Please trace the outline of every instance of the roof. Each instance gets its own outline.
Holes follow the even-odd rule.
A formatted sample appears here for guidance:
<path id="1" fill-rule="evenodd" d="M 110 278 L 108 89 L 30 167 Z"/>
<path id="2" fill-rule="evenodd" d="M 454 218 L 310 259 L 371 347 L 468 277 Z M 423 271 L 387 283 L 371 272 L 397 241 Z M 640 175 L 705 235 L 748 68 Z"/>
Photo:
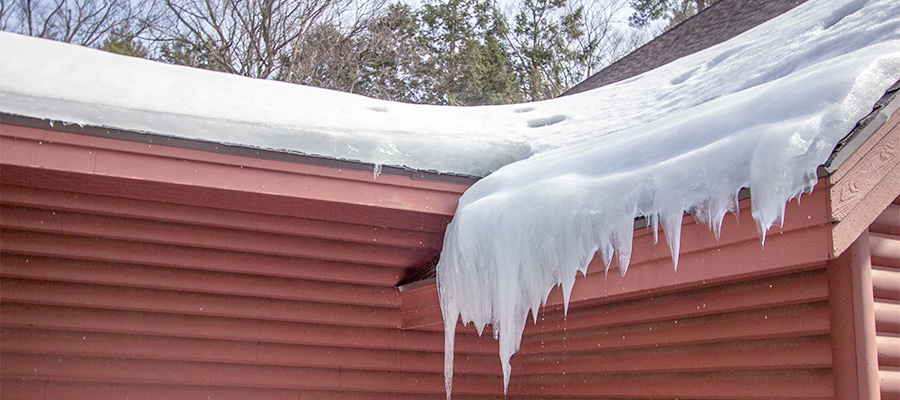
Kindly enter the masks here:
<path id="1" fill-rule="evenodd" d="M 482 328 L 489 322 L 499 335 L 505 375 L 509 375 L 509 356 L 517 347 L 526 314 L 537 309 L 554 286 L 562 284 L 563 304 L 567 304 L 575 277 L 598 251 L 607 267 L 614 258 L 623 274 L 630 262 L 634 217 L 647 216 L 654 228 L 661 225 L 677 266 L 683 212 L 689 211 L 719 235 L 724 214 L 736 210 L 739 191 L 748 187 L 753 190 L 752 215 L 761 233 L 784 218 L 785 203 L 815 186 L 816 168 L 826 160 L 834 147 L 898 77 L 900 61 L 900 5 L 893 1 L 814 0 L 736 37 L 624 81 L 558 99 L 524 105 L 465 108 L 417 106 L 384 102 L 310 88 L 193 70 L 6 34 L 0 35 L 5 54 L 0 67 L 0 112 L 19 117 L 79 124 L 222 145 L 269 149 L 372 164 L 375 182 L 381 165 L 481 176 L 491 173 L 467 190 L 448 229 L 437 270 L 444 316 L 454 324 L 458 315 Z M 366 192 L 368 202 L 403 201 L 384 192 L 384 199 Z M 302 194 L 297 187 L 278 189 Z M 324 196 L 339 195 L 326 187 Z M 365 214 L 373 224 L 379 216 Z M 343 193 L 351 203 L 354 193 Z"/>
<path id="2" fill-rule="evenodd" d="M 900 106 L 900 101 L 897 101 L 897 97 L 900 92 L 900 81 L 896 81 L 873 106 L 871 112 L 857 122 L 853 129 L 843 138 L 837 144 L 826 162 L 822 164 L 821 168 L 826 173 L 832 173 L 846 161 L 872 133 L 876 130 L 888 120 Z"/>
<path id="3" fill-rule="evenodd" d="M 563 96 L 585 91 L 627 79 L 666 64 L 677 59 L 726 41 L 805 2 L 807 0 L 778 0 L 764 1 L 742 0 L 719 0 L 697 14 L 663 33 L 646 44 L 623 57 L 565 92 Z"/>

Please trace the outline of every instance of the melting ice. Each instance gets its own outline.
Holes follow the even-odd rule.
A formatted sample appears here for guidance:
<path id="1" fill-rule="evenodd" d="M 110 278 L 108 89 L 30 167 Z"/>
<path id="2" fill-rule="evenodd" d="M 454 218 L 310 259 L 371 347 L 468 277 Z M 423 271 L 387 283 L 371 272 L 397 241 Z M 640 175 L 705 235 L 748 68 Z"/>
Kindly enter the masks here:
<path id="1" fill-rule="evenodd" d="M 812 189 L 816 182 L 816 167 L 825 161 L 836 144 L 900 75 L 900 1 L 813 1 L 728 42 L 624 82 L 593 91 L 579 100 L 589 102 L 615 102 L 633 92 L 653 93 L 657 101 L 639 106 L 642 110 L 672 107 L 666 115 L 615 131 L 605 131 L 583 142 L 547 151 L 503 167 L 475 184 L 464 194 L 446 234 L 436 277 L 445 321 L 446 390 L 450 395 L 453 370 L 454 333 L 458 318 L 474 324 L 479 333 L 489 324 L 499 341 L 505 389 L 509 383 L 511 355 L 518 350 L 529 312 L 535 319 L 553 287 L 560 285 L 566 309 L 577 273 L 584 274 L 591 259 L 598 251 L 608 268 L 614 256 L 624 276 L 630 260 L 634 217 L 647 216 L 654 227 L 661 223 L 677 267 L 682 215 L 687 210 L 718 234 L 725 213 L 736 211 L 738 191 L 747 186 L 752 192 L 752 213 L 763 239 L 767 228 L 782 220 L 786 201 Z M 579 118 L 619 120 L 615 114 L 579 115 Z"/>
<path id="2" fill-rule="evenodd" d="M 446 235 L 437 273 L 446 330 L 446 377 L 448 397 L 452 383 L 454 332 L 458 317 L 482 331 L 488 323 L 499 340 L 505 386 L 509 380 L 511 356 L 518 348 L 529 311 L 534 317 L 554 286 L 561 285 L 566 307 L 578 271 L 584 273 L 595 252 L 609 265 L 614 256 L 624 274 L 630 260 L 633 218 L 647 215 L 653 226 L 661 225 L 677 266 L 681 217 L 686 210 L 718 232 L 723 216 L 736 207 L 736 195 L 742 187 L 752 188 L 752 212 L 761 233 L 783 217 L 785 202 L 815 186 L 815 171 L 837 142 L 900 75 L 900 3 L 895 0 L 813 0 L 729 41 L 622 82 L 570 96 L 524 105 L 473 107 L 442 107 L 393 103 L 332 91 L 176 66 L 0 32 L 0 112 L 74 123 L 304 153 L 423 170 L 486 176 L 464 194 Z"/>

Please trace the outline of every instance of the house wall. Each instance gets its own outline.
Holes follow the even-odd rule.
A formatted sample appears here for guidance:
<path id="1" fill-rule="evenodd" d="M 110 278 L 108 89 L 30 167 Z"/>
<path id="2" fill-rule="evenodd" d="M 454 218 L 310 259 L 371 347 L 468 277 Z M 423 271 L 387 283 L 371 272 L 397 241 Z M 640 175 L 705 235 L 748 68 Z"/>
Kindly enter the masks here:
<path id="1" fill-rule="evenodd" d="M 521 350 L 512 358 L 510 398 L 576 398 L 785 399 L 834 399 L 827 263 L 831 228 L 826 188 L 820 187 L 800 202 L 789 202 L 784 228 L 772 227 L 763 247 L 750 214 L 750 201 L 742 201 L 740 216 L 727 216 L 719 239 L 705 226 L 696 224 L 690 216 L 684 220 L 679 268 L 674 270 L 666 242 L 655 244 L 651 229 L 635 230 L 633 260 L 626 276 L 620 276 L 614 263 L 608 276 L 601 261 L 594 259 L 587 276 L 577 278 L 568 315 L 563 315 L 561 294 L 554 290 L 535 324 L 528 321 Z M 412 330 L 441 331 L 441 316 L 433 286 L 418 288 L 401 294 L 405 326 Z M 473 335 L 474 329 L 458 327 L 457 341 Z"/>
<path id="2" fill-rule="evenodd" d="M 535 396 L 592 398 L 769 399 L 834 399 L 826 276 L 824 269 L 817 266 L 812 270 L 761 278 L 743 280 L 665 295 L 651 296 L 572 310 L 566 319 L 559 312 L 540 317 L 541 321 L 529 331 L 514 370 L 515 393 L 523 397 Z"/>
<path id="3" fill-rule="evenodd" d="M 874 318 L 875 322 L 879 385 L 882 400 L 900 400 L 900 196 L 886 208 L 869 228 L 869 234 L 874 302 Z"/>
<path id="4" fill-rule="evenodd" d="M 567 317 L 559 307 L 551 307 L 539 316 L 538 323 L 527 327 L 521 352 L 514 357 L 512 385 L 516 397 L 639 398 L 720 399 L 834 399 L 826 266 L 827 248 L 824 238 L 828 228 L 824 210 L 824 190 L 788 205 L 788 216 L 783 229 L 774 228 L 769 232 L 763 249 L 749 212 L 749 201 L 742 202 L 739 218 L 727 217 L 718 242 L 706 226 L 698 225 L 688 216 L 684 222 L 681 257 L 677 272 L 673 269 L 665 243 L 655 244 L 648 229 L 636 231 L 634 261 L 624 278 L 614 270 L 606 277 L 601 264 L 576 284 L 577 302 L 570 306 Z"/>
<path id="5" fill-rule="evenodd" d="M 432 258 L 439 249 L 444 227 L 464 186 L 346 171 L 240 157 L 4 124 L 0 129 L 0 393 L 2 399 L 169 399 L 230 398 L 251 399 L 308 398 L 397 399 L 444 398 L 443 333 L 400 329 L 400 296 L 395 286 L 414 268 Z M 502 389 L 493 340 L 462 339 L 458 398 L 496 398 Z M 304 195 L 303 187 L 316 187 L 312 195 Z"/>
<path id="6" fill-rule="evenodd" d="M 444 228 L 465 186 L 306 166 L 3 124 L 0 141 L 0 398 L 21 398 L 443 398 L 443 336 L 435 285 L 399 292 L 395 286 L 438 252 Z M 528 323 L 521 351 L 514 358 L 510 397 L 770 399 L 786 398 L 837 399 L 843 364 L 835 349 L 835 316 L 834 255 L 836 230 L 866 221 L 868 240 L 852 242 L 871 259 L 871 284 L 882 396 L 896 394 L 896 294 L 896 225 L 897 199 L 879 219 L 864 217 L 883 189 L 897 197 L 896 185 L 863 185 L 868 194 L 850 206 L 832 200 L 847 181 L 821 182 L 813 194 L 788 204 L 784 227 L 770 230 L 763 248 L 745 200 L 738 217 L 727 216 L 719 239 L 708 228 L 685 218 L 679 269 L 673 270 L 667 245 L 655 243 L 649 229 L 636 230 L 632 264 L 625 278 L 596 260 L 576 282 L 568 315 L 563 316 L 560 292 L 553 292 L 536 325 Z M 471 327 L 458 329 L 454 398 L 502 398 L 502 386 L 496 342 L 488 336 L 479 339 Z M 849 171 L 841 176 L 871 175 Z"/>

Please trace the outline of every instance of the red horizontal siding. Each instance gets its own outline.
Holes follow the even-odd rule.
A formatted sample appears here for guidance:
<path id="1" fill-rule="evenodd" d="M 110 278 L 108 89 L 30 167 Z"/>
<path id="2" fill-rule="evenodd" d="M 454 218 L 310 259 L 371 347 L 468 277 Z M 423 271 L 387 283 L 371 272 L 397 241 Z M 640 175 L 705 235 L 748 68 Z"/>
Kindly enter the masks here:
<path id="1" fill-rule="evenodd" d="M 347 368 L 327 368 L 276 366 L 255 363 L 249 364 L 169 361 L 165 360 L 143 360 L 132 357 L 124 358 L 89 357 L 4 353 L 4 376 L 12 380 L 23 378 L 27 380 L 36 378 L 49 381 L 126 383 L 131 384 L 170 384 L 190 386 L 198 385 L 275 388 L 310 390 L 339 390 L 389 393 L 394 392 L 407 393 L 440 394 L 443 390 L 443 375 L 436 373 L 420 373 L 405 371 L 364 371 Z M 499 377 L 462 374 L 460 378 L 460 394 L 492 395 L 499 384 Z"/>
<path id="2" fill-rule="evenodd" d="M 176 269 L 180 259 L 184 261 L 186 268 L 177 269 L 174 276 L 161 267 L 152 269 L 149 278 L 163 287 L 174 288 L 191 285 L 190 277 L 203 281 L 212 278 L 219 278 L 234 291 L 255 291 L 250 287 L 238 287 L 252 280 L 268 286 L 256 288 L 256 292 L 263 291 L 270 297 L 312 301 L 330 301 L 377 306 L 397 306 L 399 301 L 394 289 L 371 285 L 367 286 L 272 276 L 246 276 L 236 277 L 232 274 L 209 274 L 202 271 L 209 264 L 220 262 L 223 267 L 212 265 L 212 270 L 261 269 L 266 267 L 269 257 L 240 252 L 210 251 L 185 247 L 157 245 L 50 234 L 5 229 L 0 232 L 0 238 L 7 253 L 17 255 L 19 260 L 24 259 L 25 268 L 30 262 L 30 255 L 52 256 L 56 258 L 64 258 L 68 252 L 70 257 L 82 260 L 113 261 L 124 264 L 149 264 L 156 261 Z M 300 259 L 292 263 L 288 260 L 283 260 L 288 268 L 299 269 L 305 264 Z M 190 266 L 197 266 L 201 270 L 196 274 Z M 167 286 L 165 278 L 171 278 Z M 251 264 L 243 264 L 251 261 L 256 261 Z M 181 279 L 188 279 L 182 283 Z"/>
<path id="3" fill-rule="evenodd" d="M 10 278 L 0 281 L 4 301 L 22 304 L 49 305 L 72 307 L 86 307 L 115 310 L 132 310 L 190 315 L 216 316 L 278 321 L 321 323 L 339 325 L 391 328 L 397 327 L 396 312 L 393 308 L 359 305 L 337 304 L 333 302 L 315 302 L 253 297 L 222 295 L 129 287 Z"/>
<path id="4" fill-rule="evenodd" d="M 529 345 L 528 353 L 543 354 L 561 352 L 578 352 L 596 350 L 645 348 L 643 347 L 735 340 L 750 340 L 762 338 L 776 338 L 827 334 L 829 330 L 827 305 L 823 302 L 809 305 L 796 305 L 783 307 L 767 308 L 757 310 L 704 317 L 677 319 L 644 324 L 573 330 L 550 335 L 533 333 L 526 338 L 525 342 Z"/>
<path id="5" fill-rule="evenodd" d="M 95 195 L 57 190 L 3 185 L 0 189 L 4 194 L 4 204 L 83 213 L 100 216 L 124 217 L 142 220 L 183 223 L 195 226 L 221 228 L 338 240 L 355 243 L 371 244 L 374 240 L 379 244 L 399 247 L 439 249 L 443 238 L 442 233 L 414 231 L 306 218 L 298 218 L 222 209 L 200 207 L 108 196 Z"/>
<path id="6" fill-rule="evenodd" d="M 376 238 L 365 244 L 334 240 L 214 227 L 205 227 L 188 224 L 141 220 L 128 218 L 15 206 L 3 206 L 0 211 L 4 217 L 4 228 L 30 232 L 51 234 L 63 232 L 71 236 L 127 241 L 160 245 L 182 246 L 215 250 L 225 250 L 256 254 L 295 257 L 353 263 L 375 264 L 400 268 L 417 263 L 435 254 L 434 249 L 396 247 L 379 244 Z"/>
<path id="7" fill-rule="evenodd" d="M 163 246 L 131 242 L 8 230 L 2 229 L 0 236 L 12 265 L 17 265 L 20 271 L 33 261 L 37 267 L 30 270 L 28 274 L 43 274 L 65 280 L 104 279 L 123 280 L 139 286 L 180 287 L 199 289 L 194 286 L 210 286 L 204 282 L 211 277 L 218 277 L 223 290 L 252 291 L 255 286 L 246 284 L 240 279 L 270 279 L 271 285 L 284 281 L 284 287 L 296 296 L 298 292 L 290 283 L 292 278 L 301 281 L 334 282 L 364 285 L 383 293 L 391 291 L 386 286 L 399 280 L 405 270 L 385 267 L 318 260 L 173 246 Z M 165 271 L 178 271 L 178 275 L 174 277 Z M 277 297 L 278 289 L 267 287 Z M 94 274 L 92 270 L 103 270 L 104 274 Z"/>
<path id="8" fill-rule="evenodd" d="M 826 368 L 831 366 L 830 341 L 826 335 L 781 339 L 731 341 L 671 346 L 661 342 L 658 346 L 626 350 L 574 352 L 551 355 L 523 355 L 520 360 L 523 366 L 522 374 L 529 375 L 607 374 L 722 371 L 733 370 L 776 370 Z"/>
<path id="9" fill-rule="evenodd" d="M 897 197 L 870 226 L 870 240 L 874 302 L 874 314 L 876 329 L 876 342 L 878 358 L 880 391 L 882 400 L 900 400 L 900 197 Z"/>
<path id="10" fill-rule="evenodd" d="M 573 375 L 546 377 L 523 383 L 521 390 L 530 393 L 519 397 L 614 398 L 668 398 L 691 399 L 833 399 L 833 383 L 830 369 L 812 369 L 810 370 L 780 370 L 702 373 L 630 375 L 609 375 L 595 376 Z"/>
<path id="11" fill-rule="evenodd" d="M 833 399 L 835 395 L 829 300 L 829 278 L 825 268 L 831 224 L 827 211 L 827 190 L 817 190 L 800 204 L 789 203 L 784 228 L 770 230 L 763 248 L 749 213 L 749 201 L 742 202 L 739 220 L 727 216 L 720 241 L 706 228 L 686 218 L 679 269 L 674 272 L 665 243 L 653 244 L 652 231 L 635 231 L 633 261 L 626 277 L 614 272 L 606 275 L 596 258 L 587 276 L 578 278 L 567 315 L 563 314 L 560 291 L 554 289 L 536 324 L 527 323 L 520 351 L 512 357 L 511 398 L 604 398 L 759 399 Z M 402 324 L 423 331 L 441 331 L 441 317 L 435 285 L 408 290 L 401 294 Z M 458 327 L 457 340 L 464 340 L 474 329 Z"/>
<path id="12" fill-rule="evenodd" d="M 401 330 L 400 292 L 394 287 L 410 272 L 438 253 L 444 227 L 464 186 L 382 176 L 374 180 L 372 174 L 221 155 L 34 130 L 3 127 L 0 220 L 0 395 L 3 399 L 130 398 L 304 398 L 385 399 L 444 398 L 442 332 Z M 460 340 L 456 366 L 459 398 L 494 399 L 503 394 L 495 342 L 470 335 Z M 303 194 L 305 184 L 313 194 Z"/>
<path id="13" fill-rule="evenodd" d="M 394 287 L 409 272 L 438 254 L 442 232 L 464 186 L 428 183 L 320 168 L 116 141 L 4 126 L 0 208 L 0 314 L 0 394 L 4 398 L 203 398 L 443 398 L 443 336 L 434 286 L 399 293 Z M 527 326 L 521 351 L 514 357 L 510 397 L 745 399 L 829 399 L 835 396 L 829 280 L 824 268 L 831 249 L 832 217 L 828 187 L 789 205 L 784 228 L 771 230 L 763 249 L 744 201 L 739 218 L 727 217 L 719 240 L 706 227 L 685 221 L 680 269 L 673 271 L 666 244 L 653 244 L 650 230 L 636 231 L 633 263 L 626 277 L 602 274 L 598 261 L 576 284 L 569 315 L 562 315 L 560 293 L 555 290 L 538 323 Z M 871 247 L 882 396 L 889 399 L 900 385 L 893 350 L 897 345 L 895 273 L 900 267 L 892 205 L 872 226 Z M 489 337 L 477 338 L 470 327 L 458 330 L 454 398 L 495 398 L 503 396 L 496 342 Z M 385 194 L 398 196 L 383 204 Z"/>
<path id="14" fill-rule="evenodd" d="M 604 305 L 602 317 L 597 315 L 594 309 L 582 307 L 573 309 L 566 315 L 557 312 L 542 316 L 544 332 L 549 332 L 583 328 L 654 322 L 679 318 L 699 317 L 736 311 L 751 310 L 757 308 L 799 304 L 827 300 L 827 278 L 823 270 L 814 270 L 806 273 L 777 276 L 766 279 L 745 281 L 722 286 L 716 286 L 715 290 L 696 289 Z"/>
<path id="15" fill-rule="evenodd" d="M 384 393 L 343 390 L 288 389 L 270 388 L 246 388 L 227 386 L 142 384 L 72 382 L 60 382 L 16 381 L 8 383 L 8 392 L 17 395 L 3 398 L 13 400 L 32 400 L 36 399 L 57 400 L 108 399 L 173 400 L 219 399 L 226 400 L 266 399 L 307 400 L 332 399 L 351 400 L 415 400 L 422 399 L 445 400 L 446 396 L 442 394 L 410 393 Z M 498 396 L 454 395 L 454 399 L 468 400 L 489 399 L 497 399 Z"/>
<path id="16" fill-rule="evenodd" d="M 826 275 L 821 268 L 800 272 L 717 284 L 691 290 L 600 304 L 574 304 L 565 318 L 559 309 L 544 311 L 536 325 L 528 324 L 521 351 L 513 357 L 512 393 L 515 397 L 656 398 L 712 399 L 781 398 L 786 399 L 833 398 L 832 363 Z"/>

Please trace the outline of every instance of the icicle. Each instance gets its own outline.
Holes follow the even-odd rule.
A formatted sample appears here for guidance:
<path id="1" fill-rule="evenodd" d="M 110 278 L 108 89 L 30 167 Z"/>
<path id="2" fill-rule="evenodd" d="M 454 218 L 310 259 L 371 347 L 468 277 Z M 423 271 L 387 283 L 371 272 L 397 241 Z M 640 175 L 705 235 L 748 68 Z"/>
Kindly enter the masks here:
<path id="1" fill-rule="evenodd" d="M 605 233 L 599 237 L 599 247 L 596 253 L 600 254 L 605 266 L 605 274 L 608 274 L 614 252 L 612 242 L 609 237 L 609 233 Z"/>
<path id="2" fill-rule="evenodd" d="M 657 213 L 653 213 L 648 217 L 649 219 L 649 223 L 652 229 L 653 233 L 654 240 L 654 244 L 658 244 L 658 232 L 659 218 L 659 214 Z"/>
<path id="3" fill-rule="evenodd" d="M 459 316 L 459 312 L 457 308 L 454 304 L 448 304 L 442 308 L 445 328 L 445 349 L 444 353 L 445 357 L 444 373 L 445 381 L 445 388 L 447 400 L 450 400 L 452 391 L 453 370 L 454 362 L 455 340 L 455 330 Z"/>
<path id="4" fill-rule="evenodd" d="M 629 265 L 632 251 L 633 233 L 633 223 L 629 222 L 623 225 L 620 225 L 613 233 L 613 244 L 615 251 L 617 254 L 617 261 L 621 276 L 625 277 Z"/>
<path id="5" fill-rule="evenodd" d="M 573 275 L 570 281 L 568 279 L 560 284 L 563 296 L 564 315 L 567 315 L 569 303 L 574 285 L 574 277 Z M 535 321 L 536 323 L 536 316 Z"/>
<path id="6" fill-rule="evenodd" d="M 680 208 L 663 211 L 662 218 L 663 230 L 665 234 L 667 243 L 670 249 L 671 254 L 675 270 L 677 271 L 680 249 L 680 241 L 684 211 Z"/>
<path id="7" fill-rule="evenodd" d="M 375 163 L 373 169 L 373 179 L 377 179 L 377 178 L 382 172 L 383 164 L 379 163 Z"/>

